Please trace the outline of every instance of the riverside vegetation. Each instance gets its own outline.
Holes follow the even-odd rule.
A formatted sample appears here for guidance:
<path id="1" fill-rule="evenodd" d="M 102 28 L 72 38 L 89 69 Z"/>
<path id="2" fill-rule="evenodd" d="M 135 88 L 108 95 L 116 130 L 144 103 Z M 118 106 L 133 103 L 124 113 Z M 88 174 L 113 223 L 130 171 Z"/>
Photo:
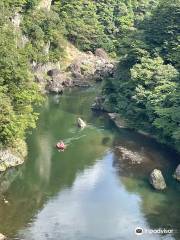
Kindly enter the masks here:
<path id="1" fill-rule="evenodd" d="M 72 0 L 68 1 L 52 0 L 2 0 L 0 4 L 0 52 L 1 56 L 0 63 L 0 148 L 7 148 L 15 146 L 13 150 L 22 156 L 26 154 L 24 142 L 27 131 L 35 127 L 38 113 L 33 109 L 43 101 L 43 99 L 39 86 L 35 81 L 35 76 L 32 70 L 34 65 L 51 63 L 55 64 L 63 62 L 67 55 L 66 48 L 69 41 L 81 51 L 94 51 L 98 48 L 102 48 L 118 61 L 117 71 L 113 76 L 105 79 L 103 91 L 106 101 L 112 112 L 116 112 L 124 116 L 131 127 L 148 131 L 157 137 L 161 141 L 168 143 L 179 151 L 180 147 L 180 96 L 179 73 L 179 38 L 180 0 L 144 0 L 140 1 L 134 0 L 111 0 L 95 1 Z"/>

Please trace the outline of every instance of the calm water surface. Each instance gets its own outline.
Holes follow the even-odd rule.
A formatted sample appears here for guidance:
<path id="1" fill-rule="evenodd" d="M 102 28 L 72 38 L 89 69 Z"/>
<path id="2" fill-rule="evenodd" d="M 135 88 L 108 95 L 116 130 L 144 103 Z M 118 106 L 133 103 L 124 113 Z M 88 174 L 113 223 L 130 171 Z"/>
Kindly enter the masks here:
<path id="1" fill-rule="evenodd" d="M 0 177 L 0 187 L 1 197 L 5 197 L 9 203 L 5 205 L 1 199 L 0 206 L 0 231 L 8 236 L 13 240 L 126 240 L 134 239 L 161 240 L 180 240 L 180 186 L 171 176 L 178 162 L 178 156 L 169 149 L 142 135 L 126 130 L 119 130 L 105 117 L 91 112 L 90 107 L 97 92 L 93 89 L 67 91 L 62 97 L 50 96 L 42 107 L 37 129 L 28 137 L 29 155 L 24 165 L 16 169 L 11 170 Z M 155 166 L 163 171 L 168 187 L 164 193 L 154 191 L 149 184 L 148 179 L 149 174 Z M 143 160 L 143 165 L 133 165 L 122 160 L 114 150 L 114 144 L 118 144 L 139 155 Z M 164 228 L 178 230 L 172 235 L 146 234 L 137 237 L 134 232 L 136 227 L 140 227 L 144 229 L 153 229 Z M 59 139 L 63 139 L 68 145 L 68 149 L 63 153 L 59 153 L 54 146 Z M 76 121 L 79 116 L 86 120 L 89 126 L 82 131 L 76 127 Z"/>

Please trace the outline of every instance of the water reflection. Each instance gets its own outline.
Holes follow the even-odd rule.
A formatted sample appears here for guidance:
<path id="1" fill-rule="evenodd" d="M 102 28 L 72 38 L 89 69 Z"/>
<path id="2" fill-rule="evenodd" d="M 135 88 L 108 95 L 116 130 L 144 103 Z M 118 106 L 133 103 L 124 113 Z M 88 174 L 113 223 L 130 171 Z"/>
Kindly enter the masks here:
<path id="1" fill-rule="evenodd" d="M 171 152 L 167 151 L 155 142 L 132 132 L 123 130 L 118 131 L 104 115 L 98 116 L 90 111 L 90 106 L 96 94 L 92 91 L 84 91 L 80 94 L 74 90 L 66 93 L 59 99 L 50 97 L 42 109 L 38 127 L 29 138 L 29 155 L 25 165 L 13 171 L 12 178 L 4 178 L 5 184 L 2 177 L 0 185 L 9 202 L 8 206 L 0 204 L 0 231 L 6 234 L 13 240 L 85 240 L 102 240 L 137 239 L 134 231 L 137 226 L 147 228 L 170 227 L 180 229 L 180 218 L 178 214 L 180 208 L 178 191 L 180 191 L 178 183 L 171 178 L 177 156 Z M 163 193 L 155 192 L 149 184 L 147 176 L 153 167 L 160 167 L 165 174 L 169 188 Z M 112 144 L 121 146 L 132 152 L 136 152 L 139 158 L 145 159 L 143 167 L 139 165 L 133 165 L 126 161 L 122 161 L 121 157 L 113 149 Z M 60 153 L 54 148 L 55 144 L 61 137 L 69 144 L 67 152 Z M 82 131 L 76 127 L 76 121 L 79 116 L 87 121 L 88 127 Z M 179 235 L 174 236 L 167 236 L 153 235 L 154 240 L 179 239 Z M 141 236 L 141 239 L 153 240 L 151 235 Z M 175 162 L 170 164 L 171 157 Z"/>
<path id="2" fill-rule="evenodd" d="M 127 240 L 136 238 L 134 231 L 137 226 L 148 229 L 149 226 L 142 212 L 141 207 L 143 201 L 139 195 L 139 194 L 130 193 L 124 188 L 124 184 L 119 180 L 118 175 L 114 174 L 114 169 L 112 166 L 113 153 L 108 153 L 92 167 L 85 170 L 77 176 L 71 188 L 67 188 L 60 192 L 48 202 L 40 213 L 36 215 L 35 220 L 27 229 L 21 231 L 19 237 L 23 239 L 33 240 L 37 239 L 41 240 L 48 239 L 56 239 L 69 240 L 73 239 L 82 240 L 87 239 L 95 240 L 99 239 L 110 240 L 122 239 Z M 140 238 L 152 240 L 152 236 L 145 235 Z M 157 240 L 161 239 L 161 235 L 154 235 L 153 239 Z M 163 238 L 168 240 L 173 239 L 170 235 Z"/>
<path id="3" fill-rule="evenodd" d="M 119 152 L 115 149 L 114 153 L 113 164 L 117 169 L 120 176 L 121 181 L 124 185 L 127 191 L 136 194 L 141 197 L 141 210 L 143 214 L 149 225 L 148 229 L 156 229 L 160 228 L 173 229 L 178 231 L 169 239 L 179 239 L 180 235 L 179 228 L 180 230 L 180 219 L 177 213 L 180 212 L 180 205 L 178 204 L 180 200 L 180 194 L 179 196 L 180 188 L 179 183 L 171 177 L 178 163 L 179 159 L 179 155 L 164 146 L 158 144 L 153 140 L 147 137 L 137 134 L 126 131 L 126 138 L 123 138 L 124 134 L 116 136 L 115 140 L 115 144 L 122 147 L 122 149 L 128 151 L 136 156 L 137 154 L 140 160 L 144 160 L 139 164 L 134 164 L 126 159 L 122 156 L 122 152 Z M 153 189 L 149 183 L 149 174 L 154 168 L 158 168 L 162 171 L 167 183 L 168 187 L 164 192 L 158 192 Z M 168 239 L 169 236 L 162 236 L 162 239 Z M 135 136 L 139 141 L 134 141 Z"/>

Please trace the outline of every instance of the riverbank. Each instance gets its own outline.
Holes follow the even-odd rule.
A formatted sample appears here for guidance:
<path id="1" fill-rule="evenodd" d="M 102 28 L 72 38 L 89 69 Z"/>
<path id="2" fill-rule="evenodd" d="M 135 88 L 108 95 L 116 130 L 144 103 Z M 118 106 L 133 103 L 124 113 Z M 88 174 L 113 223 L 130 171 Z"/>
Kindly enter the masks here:
<path id="1" fill-rule="evenodd" d="M 115 62 L 109 58 L 106 52 L 102 49 L 96 49 L 95 53 L 89 52 L 81 52 L 68 42 L 67 53 L 66 57 L 63 61 L 62 70 L 59 63 L 54 64 L 50 62 L 44 64 L 38 63 L 32 65 L 32 73 L 36 82 L 40 88 L 42 93 L 46 95 L 50 93 L 57 94 L 62 94 L 66 88 L 71 88 L 78 87 L 82 88 L 91 87 L 97 82 L 101 82 L 105 78 L 113 76 L 115 66 Z M 21 141 L 21 150 L 19 150 L 19 144 L 17 140 L 14 149 L 9 148 L 1 149 L 0 152 L 0 172 L 4 172 L 9 168 L 17 166 L 23 164 L 24 161 L 27 154 L 26 144 L 25 141 Z M 20 153 L 23 152 L 23 154 Z"/>
<path id="2" fill-rule="evenodd" d="M 50 62 L 45 64 L 39 63 L 35 64 L 32 68 L 33 74 L 34 72 L 36 82 L 38 83 L 43 93 L 54 93 L 58 94 L 63 92 L 66 87 L 88 87 L 92 86 L 93 82 L 97 82 L 101 81 L 105 78 L 112 77 L 114 73 L 115 63 L 112 59 L 109 58 L 106 52 L 102 49 L 96 49 L 95 53 L 90 52 L 82 52 L 77 49 L 72 45 L 68 42 L 68 46 L 66 49 L 67 57 L 60 63 L 54 64 Z"/>
<path id="3" fill-rule="evenodd" d="M 156 136 L 144 131 L 132 128 L 128 124 L 127 120 L 117 113 L 113 113 L 111 112 L 111 108 L 107 103 L 106 97 L 102 96 L 98 97 L 96 97 L 95 101 L 90 108 L 94 111 L 105 113 L 108 117 L 114 124 L 119 130 L 126 130 L 133 131 L 141 136 L 141 135 L 150 139 L 151 139 L 156 142 L 159 142 L 159 140 Z M 116 151 L 115 151 L 119 159 L 122 160 L 129 162 L 132 166 L 141 164 L 143 169 L 143 164 L 148 160 L 142 155 L 132 151 L 131 149 L 125 148 L 121 144 L 115 146 Z M 153 169 L 150 175 L 150 172 L 149 175 L 150 182 L 156 190 L 165 190 L 166 186 L 165 180 L 161 171 L 161 170 L 157 169 Z M 180 179 L 180 157 L 178 163 L 178 164 L 174 170 L 173 175 L 172 173 L 172 178 L 175 178 L 178 182 Z M 166 146 L 170 148 L 179 155 L 179 153 L 174 149 L 166 144 L 164 144 L 164 148 Z M 158 182 L 157 184 L 153 182 L 152 178 L 156 179 L 155 180 L 154 182 Z M 157 172 L 154 177 L 154 171 Z M 162 189 L 161 189 L 161 185 L 163 186 Z"/>

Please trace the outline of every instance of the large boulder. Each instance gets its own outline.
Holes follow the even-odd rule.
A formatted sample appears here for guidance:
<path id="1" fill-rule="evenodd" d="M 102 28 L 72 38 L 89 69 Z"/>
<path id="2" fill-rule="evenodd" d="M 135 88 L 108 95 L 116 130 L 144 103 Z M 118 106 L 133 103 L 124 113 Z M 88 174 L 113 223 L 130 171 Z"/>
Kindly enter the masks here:
<path id="1" fill-rule="evenodd" d="M 80 128 L 83 129 L 86 127 L 86 123 L 80 118 L 78 118 L 77 123 Z"/>
<path id="2" fill-rule="evenodd" d="M 176 180 L 180 181 L 180 164 L 179 164 L 176 169 L 174 175 L 173 175 L 175 179 L 178 179 Z"/>
<path id="3" fill-rule="evenodd" d="M 6 236 L 0 233 L 0 240 L 6 240 L 7 239 Z"/>
<path id="4" fill-rule="evenodd" d="M 161 171 L 157 169 L 155 169 L 151 172 L 150 177 L 150 182 L 156 190 L 164 190 L 166 187 L 165 179 L 164 178 Z"/>

